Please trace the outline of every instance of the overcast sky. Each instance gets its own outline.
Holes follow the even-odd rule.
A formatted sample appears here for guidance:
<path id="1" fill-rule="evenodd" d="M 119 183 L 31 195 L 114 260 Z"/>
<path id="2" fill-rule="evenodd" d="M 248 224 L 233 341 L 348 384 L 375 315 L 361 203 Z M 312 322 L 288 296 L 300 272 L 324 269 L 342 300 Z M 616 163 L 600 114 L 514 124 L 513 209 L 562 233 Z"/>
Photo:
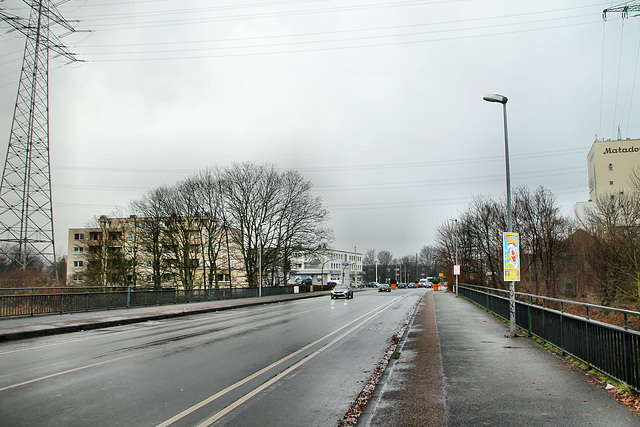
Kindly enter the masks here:
<path id="1" fill-rule="evenodd" d="M 417 253 L 422 246 L 433 244 L 435 228 L 463 211 L 474 196 L 505 197 L 505 178 L 502 106 L 481 100 L 485 94 L 500 93 L 510 98 L 507 105 L 513 186 L 546 187 L 554 192 L 563 211 L 572 215 L 575 202 L 588 200 L 587 155 L 595 137 L 617 139 L 618 124 L 623 138 L 640 138 L 640 83 L 634 92 L 640 36 L 640 16 L 622 21 L 619 13 L 602 20 L 602 9 L 619 4 L 610 1 L 510 0 L 248 0 L 244 1 L 166 0 L 73 0 L 58 8 L 76 28 L 93 31 L 64 37 L 67 46 L 85 62 L 66 65 L 64 59 L 51 60 L 49 77 L 50 141 L 56 250 L 66 252 L 68 229 L 84 226 L 93 216 L 111 213 L 160 184 L 171 184 L 211 165 L 247 161 L 273 163 L 280 169 L 297 169 L 310 180 L 330 211 L 337 250 L 390 250 L 395 257 Z M 0 142 L 6 154 L 25 40 L 2 23 L 0 39 Z M 28 17 L 27 7 L 20 0 L 7 0 L 3 4 L 11 13 Z"/>

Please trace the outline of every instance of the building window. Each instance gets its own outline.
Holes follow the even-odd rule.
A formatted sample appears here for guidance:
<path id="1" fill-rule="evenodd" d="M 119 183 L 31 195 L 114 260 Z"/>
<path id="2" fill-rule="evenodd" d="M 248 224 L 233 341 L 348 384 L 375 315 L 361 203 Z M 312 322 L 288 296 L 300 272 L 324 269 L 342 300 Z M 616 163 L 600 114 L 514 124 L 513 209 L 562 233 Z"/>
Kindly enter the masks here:
<path id="1" fill-rule="evenodd" d="M 83 254 L 84 252 L 84 247 L 74 247 L 73 250 L 73 254 Z"/>
<path id="2" fill-rule="evenodd" d="M 83 261 L 81 260 L 79 261 L 73 261 L 73 267 L 75 268 L 79 268 L 83 267 Z"/>
<path id="3" fill-rule="evenodd" d="M 74 240 L 84 240 L 84 234 L 82 233 L 75 233 L 74 236 Z"/>

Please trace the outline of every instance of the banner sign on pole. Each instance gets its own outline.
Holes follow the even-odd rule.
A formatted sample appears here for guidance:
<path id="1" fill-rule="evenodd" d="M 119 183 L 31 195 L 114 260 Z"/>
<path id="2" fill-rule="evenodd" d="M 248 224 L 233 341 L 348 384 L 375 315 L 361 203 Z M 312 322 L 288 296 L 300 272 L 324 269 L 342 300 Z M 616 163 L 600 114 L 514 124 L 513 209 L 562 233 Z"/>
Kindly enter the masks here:
<path id="1" fill-rule="evenodd" d="M 504 270 L 504 281 L 520 281 L 520 262 L 519 239 L 518 233 L 512 233 L 504 232 L 503 235 Z"/>

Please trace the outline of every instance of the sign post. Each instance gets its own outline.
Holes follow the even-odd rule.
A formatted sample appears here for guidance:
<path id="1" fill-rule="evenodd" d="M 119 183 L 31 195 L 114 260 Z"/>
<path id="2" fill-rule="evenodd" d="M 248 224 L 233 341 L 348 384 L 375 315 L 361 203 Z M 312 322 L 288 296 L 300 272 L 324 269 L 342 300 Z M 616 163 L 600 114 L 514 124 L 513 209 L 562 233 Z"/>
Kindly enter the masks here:
<path id="1" fill-rule="evenodd" d="M 520 281 L 520 264 L 519 237 L 518 233 L 508 232 L 503 232 L 503 250 L 504 280 L 510 282 L 509 291 L 510 332 L 511 337 L 516 337 L 515 300 L 515 281 Z"/>

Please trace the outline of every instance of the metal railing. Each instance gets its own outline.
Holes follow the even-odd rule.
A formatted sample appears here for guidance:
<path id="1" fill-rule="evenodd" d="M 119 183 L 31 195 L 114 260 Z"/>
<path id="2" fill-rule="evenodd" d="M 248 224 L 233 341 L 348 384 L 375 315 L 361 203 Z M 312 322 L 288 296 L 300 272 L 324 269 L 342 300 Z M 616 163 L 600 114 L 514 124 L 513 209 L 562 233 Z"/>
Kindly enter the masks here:
<path id="1" fill-rule="evenodd" d="M 636 391 L 640 391 L 640 332 L 629 329 L 630 317 L 635 323 L 640 320 L 640 312 L 619 309 L 572 301 L 551 298 L 516 292 L 516 324 L 531 336 L 535 336 L 612 378 L 628 385 Z M 459 285 L 458 294 L 504 319 L 509 320 L 509 304 L 508 291 L 468 285 Z M 594 320 L 590 316 L 596 310 L 615 314 L 622 319 L 622 327 Z M 569 307 L 586 313 L 585 317 L 565 312 Z"/>
<path id="2" fill-rule="evenodd" d="M 91 287 L 87 288 L 6 288 L 0 289 L 0 317 L 11 317 L 30 316 L 44 314 L 59 314 L 75 312 L 105 310 L 156 305 L 175 304 L 244 298 L 257 297 L 259 292 L 258 287 L 245 287 L 201 289 L 188 290 L 172 288 L 160 289 L 125 287 Z M 296 290 L 294 286 L 262 287 L 262 296 L 293 294 Z M 303 293 L 307 291 L 305 287 L 297 287 L 298 292 Z"/>

